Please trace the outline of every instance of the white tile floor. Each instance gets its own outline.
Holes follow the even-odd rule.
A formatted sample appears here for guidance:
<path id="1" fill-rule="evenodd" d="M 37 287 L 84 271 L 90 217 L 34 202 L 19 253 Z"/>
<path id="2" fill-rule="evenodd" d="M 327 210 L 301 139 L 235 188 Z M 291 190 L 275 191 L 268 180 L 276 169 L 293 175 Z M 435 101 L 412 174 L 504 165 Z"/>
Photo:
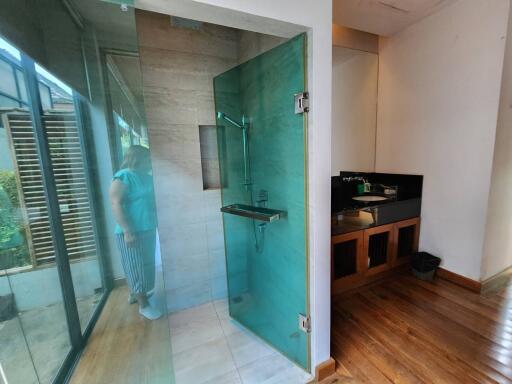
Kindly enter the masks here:
<path id="1" fill-rule="evenodd" d="M 227 300 L 220 300 L 175 313 L 170 315 L 171 337 L 173 353 L 173 360 L 177 384 L 300 384 L 310 382 L 311 376 L 258 338 L 244 329 L 229 317 Z"/>

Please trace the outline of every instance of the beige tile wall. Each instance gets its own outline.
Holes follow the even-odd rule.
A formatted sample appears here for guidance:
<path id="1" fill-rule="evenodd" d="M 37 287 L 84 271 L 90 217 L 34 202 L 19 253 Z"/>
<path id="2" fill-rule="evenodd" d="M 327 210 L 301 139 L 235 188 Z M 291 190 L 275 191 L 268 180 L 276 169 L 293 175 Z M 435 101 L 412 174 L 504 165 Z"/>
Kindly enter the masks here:
<path id="1" fill-rule="evenodd" d="M 239 47 L 238 58 L 239 64 L 249 60 L 253 58 L 261 53 L 265 52 L 286 41 L 287 39 L 271 35 L 263 34 L 258 33 L 249 31 L 240 31 L 239 38 Z"/>

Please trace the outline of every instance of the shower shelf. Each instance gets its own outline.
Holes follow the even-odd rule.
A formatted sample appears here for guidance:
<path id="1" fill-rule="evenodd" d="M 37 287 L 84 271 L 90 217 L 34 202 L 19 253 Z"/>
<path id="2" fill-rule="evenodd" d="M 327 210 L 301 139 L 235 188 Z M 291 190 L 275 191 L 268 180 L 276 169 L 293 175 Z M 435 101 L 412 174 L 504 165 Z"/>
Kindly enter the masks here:
<path id="1" fill-rule="evenodd" d="M 240 204 L 233 204 L 221 208 L 222 212 L 231 214 L 250 218 L 261 221 L 270 222 L 279 220 L 285 217 L 286 213 L 285 211 L 271 209 Z"/>

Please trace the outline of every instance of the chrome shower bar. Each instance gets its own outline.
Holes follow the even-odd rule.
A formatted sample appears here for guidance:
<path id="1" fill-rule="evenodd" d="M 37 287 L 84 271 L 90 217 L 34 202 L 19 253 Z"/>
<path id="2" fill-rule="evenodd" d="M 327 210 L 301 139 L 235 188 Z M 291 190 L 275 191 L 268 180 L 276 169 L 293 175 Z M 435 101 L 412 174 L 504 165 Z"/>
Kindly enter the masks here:
<path id="1" fill-rule="evenodd" d="M 239 123 L 222 112 L 217 112 L 217 119 L 223 119 L 242 130 L 243 157 L 244 167 L 244 181 L 243 185 L 245 186 L 246 190 L 248 190 L 252 184 L 251 177 L 249 153 L 249 144 L 248 129 L 249 127 L 245 120 L 245 116 L 242 116 L 242 123 Z"/>

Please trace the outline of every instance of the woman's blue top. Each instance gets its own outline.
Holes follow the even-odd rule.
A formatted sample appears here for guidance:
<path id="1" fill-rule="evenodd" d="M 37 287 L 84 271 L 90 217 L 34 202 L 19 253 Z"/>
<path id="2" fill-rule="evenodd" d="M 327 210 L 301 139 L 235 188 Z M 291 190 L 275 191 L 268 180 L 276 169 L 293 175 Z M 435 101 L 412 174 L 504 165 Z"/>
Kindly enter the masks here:
<path id="1" fill-rule="evenodd" d="M 127 186 L 123 201 L 123 209 L 127 217 L 130 222 L 132 231 L 137 232 L 151 230 L 157 228 L 155 196 L 154 198 L 153 178 L 150 174 L 137 172 L 127 168 L 119 170 L 113 177 L 113 180 L 119 180 Z M 122 228 L 117 224 L 114 233 L 119 234 L 123 233 Z"/>

